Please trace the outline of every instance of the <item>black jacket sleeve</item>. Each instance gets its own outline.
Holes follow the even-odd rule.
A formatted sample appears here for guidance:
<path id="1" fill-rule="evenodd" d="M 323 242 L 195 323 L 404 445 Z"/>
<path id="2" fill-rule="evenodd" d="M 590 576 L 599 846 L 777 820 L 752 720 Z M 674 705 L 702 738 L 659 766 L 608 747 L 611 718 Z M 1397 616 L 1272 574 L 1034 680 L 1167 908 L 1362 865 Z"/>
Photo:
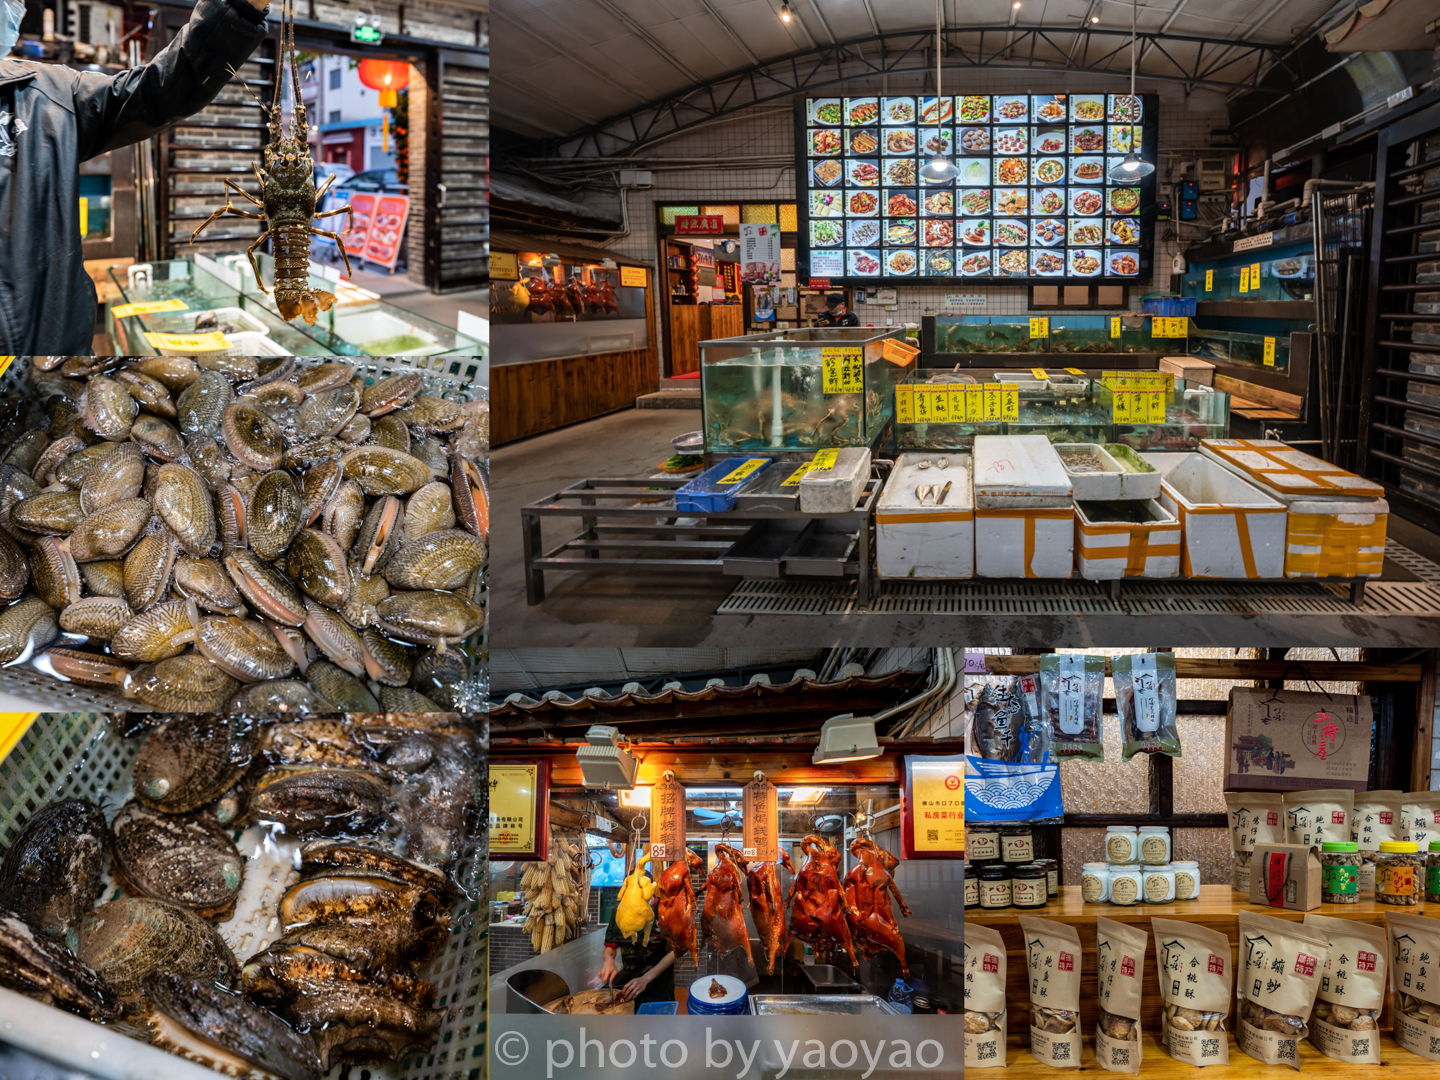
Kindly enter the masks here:
<path id="1" fill-rule="evenodd" d="M 245 0 L 197 0 L 191 20 L 160 53 L 147 63 L 112 76 L 76 71 L 72 90 L 78 126 L 79 160 L 84 160 L 149 137 L 171 123 L 198 112 L 213 101 L 237 67 L 246 61 L 266 35 L 266 17 Z"/>

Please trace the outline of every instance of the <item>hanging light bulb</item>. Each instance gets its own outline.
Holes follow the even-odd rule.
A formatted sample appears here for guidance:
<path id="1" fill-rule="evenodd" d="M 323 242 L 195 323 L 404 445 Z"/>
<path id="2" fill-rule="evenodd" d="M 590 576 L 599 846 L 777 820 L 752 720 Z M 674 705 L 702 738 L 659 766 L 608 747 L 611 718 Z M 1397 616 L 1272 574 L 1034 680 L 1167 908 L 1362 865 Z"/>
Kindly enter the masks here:
<path id="1" fill-rule="evenodd" d="M 1133 181 L 1155 172 L 1155 165 L 1140 159 L 1132 148 L 1123 160 L 1108 171 L 1107 176 L 1111 181 L 1122 182 Z M 1132 0 L 1132 24 L 1130 96 L 1135 97 L 1136 67 L 1136 11 L 1138 7 L 1138 0 Z"/>
<path id="2" fill-rule="evenodd" d="M 793 13 L 787 0 L 782 4 L 779 15 L 782 22 L 788 24 L 792 19 Z"/>
<path id="3" fill-rule="evenodd" d="M 934 155 L 920 170 L 920 177 L 930 183 L 942 184 L 952 182 L 958 174 L 958 169 L 943 150 L 937 150 Z M 936 89 L 937 101 L 942 98 L 941 73 L 941 52 L 942 12 L 940 0 L 937 0 L 936 52 Z"/>

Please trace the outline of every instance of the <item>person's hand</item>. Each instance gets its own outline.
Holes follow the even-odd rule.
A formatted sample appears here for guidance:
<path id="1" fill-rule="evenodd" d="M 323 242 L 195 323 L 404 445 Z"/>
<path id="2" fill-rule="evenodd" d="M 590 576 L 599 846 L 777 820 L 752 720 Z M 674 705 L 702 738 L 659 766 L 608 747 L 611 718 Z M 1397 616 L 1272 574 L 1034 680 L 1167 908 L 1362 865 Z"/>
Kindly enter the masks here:
<path id="1" fill-rule="evenodd" d="M 651 980 L 648 975 L 643 975 L 632 980 L 625 985 L 619 996 L 621 1001 L 627 1001 L 639 996 L 648 986 Z"/>
<path id="2" fill-rule="evenodd" d="M 599 986 L 608 986 L 618 973 L 618 968 L 613 955 L 606 955 L 599 973 Z"/>

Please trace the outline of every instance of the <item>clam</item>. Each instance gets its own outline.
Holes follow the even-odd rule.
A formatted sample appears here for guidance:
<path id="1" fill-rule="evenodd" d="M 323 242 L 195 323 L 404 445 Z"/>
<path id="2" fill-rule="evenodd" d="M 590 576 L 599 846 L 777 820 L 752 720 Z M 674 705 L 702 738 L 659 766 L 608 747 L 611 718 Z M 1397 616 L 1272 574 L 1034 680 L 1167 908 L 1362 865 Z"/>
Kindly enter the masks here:
<path id="1" fill-rule="evenodd" d="M 202 436 L 213 437 L 219 432 L 225 409 L 235 397 L 229 381 L 224 375 L 213 371 L 203 371 L 181 394 L 176 403 L 178 425 L 181 432 L 187 439 Z"/>
<path id="2" fill-rule="evenodd" d="M 244 682 L 257 682 L 281 678 L 293 671 L 295 665 L 292 658 L 279 644 L 264 624 L 248 619 L 217 616 L 200 618 L 195 614 L 198 619 L 195 640 L 198 651 L 223 671 Z"/>
<path id="3" fill-rule="evenodd" d="M 451 709 L 459 708 L 457 701 L 460 690 L 468 683 L 470 674 L 464 654 L 457 650 L 449 649 L 442 652 L 431 650 L 414 663 L 411 680 L 412 687 L 444 708 Z"/>
<path id="4" fill-rule="evenodd" d="M 360 636 L 342 617 L 327 607 L 306 600 L 307 615 L 303 622 L 303 627 L 307 635 L 331 661 L 357 677 L 365 672 L 364 654 Z"/>
<path id="5" fill-rule="evenodd" d="M 407 539 L 414 540 L 433 532 L 454 528 L 456 521 L 449 484 L 438 482 L 432 482 L 425 485 L 409 496 L 406 502 L 404 521 L 404 532 Z"/>
<path id="6" fill-rule="evenodd" d="M 335 709 L 357 712 L 379 712 L 379 703 L 362 681 L 329 660 L 318 660 L 310 665 L 306 672 L 307 680 L 317 693 Z"/>
<path id="7" fill-rule="evenodd" d="M 174 420 L 177 415 L 176 407 L 169 388 L 159 380 L 136 369 L 122 369 L 116 373 L 115 377 L 127 390 L 142 412 Z"/>
<path id="8" fill-rule="evenodd" d="M 411 455 L 424 464 L 430 478 L 435 479 L 446 476 L 450 468 L 450 457 L 444 445 L 438 438 L 417 437 L 412 443 Z"/>
<path id="9" fill-rule="evenodd" d="M 48 535 L 68 535 L 84 519 L 85 513 L 81 506 L 81 496 L 78 490 L 44 491 L 17 501 L 11 509 L 11 519 L 14 524 L 32 533 Z"/>
<path id="10" fill-rule="evenodd" d="M 305 598 L 288 579 L 271 565 L 248 551 L 236 551 L 225 558 L 224 563 L 227 572 L 239 591 L 256 611 L 265 617 L 288 626 L 300 626 L 306 618 Z"/>
<path id="11" fill-rule="evenodd" d="M 93 640 L 108 642 L 134 614 L 123 598 L 94 596 L 81 599 L 65 608 L 59 615 L 60 628 L 69 633 L 82 635 Z"/>
<path id="12" fill-rule="evenodd" d="M 439 704 L 422 694 L 408 687 L 382 685 L 379 689 L 379 700 L 383 711 L 392 712 L 443 712 Z"/>
<path id="13" fill-rule="evenodd" d="M 287 832 L 303 835 L 365 834 L 381 824 L 390 798 L 388 786 L 379 778 L 358 769 L 297 768 L 273 770 L 258 781 L 249 806 L 249 818 L 256 823 L 273 822 L 283 826 Z"/>
<path id="14" fill-rule="evenodd" d="M 233 356 L 222 353 L 213 353 L 197 356 L 196 363 L 202 371 L 213 371 L 225 375 L 232 383 L 257 378 L 259 370 L 258 358 L 251 356 Z"/>
<path id="15" fill-rule="evenodd" d="M 33 473 L 51 441 L 49 435 L 40 430 L 30 430 L 22 434 L 10 445 L 5 454 L 4 463 L 16 466 L 24 471 Z"/>
<path id="16" fill-rule="evenodd" d="M 123 693 L 138 698 L 151 707 L 164 712 L 214 712 L 222 708 L 239 687 L 239 682 L 220 670 L 198 653 L 185 653 L 140 668 L 127 677 Z"/>
<path id="17" fill-rule="evenodd" d="M 230 478 L 232 469 L 231 463 L 216 441 L 209 437 L 191 438 L 187 443 L 186 451 L 190 457 L 192 466 L 212 489 L 218 489 Z"/>
<path id="18" fill-rule="evenodd" d="M 307 396 L 297 411 L 295 428 L 297 437 L 308 440 L 336 436 L 356 413 L 360 399 L 359 391 L 352 385 L 348 384 L 328 389 Z"/>
<path id="19" fill-rule="evenodd" d="M 478 605 L 456 594 L 439 592 L 408 592 L 391 595 L 375 606 L 375 625 L 392 636 L 408 642 L 435 646 L 463 640 L 480 629 L 484 622 L 484 612 Z"/>
<path id="20" fill-rule="evenodd" d="M 241 399 L 230 403 L 223 412 L 221 424 L 222 437 L 231 454 L 250 468 L 262 471 L 276 469 L 282 462 L 284 451 L 284 436 L 278 424 L 260 408 Z"/>
<path id="21" fill-rule="evenodd" d="M 409 429 L 404 421 L 394 414 L 371 418 L 371 440 L 374 444 L 406 453 L 410 452 L 411 441 Z"/>
<path id="22" fill-rule="evenodd" d="M 131 437 L 150 458 L 163 462 L 176 461 L 184 454 L 186 449 L 184 441 L 178 430 L 173 425 L 158 417 L 142 414 L 131 428 Z"/>
<path id="23" fill-rule="evenodd" d="M 135 758 L 133 784 L 136 798 L 146 805 L 167 813 L 186 813 L 213 801 L 233 785 L 250 765 L 256 739 L 250 725 L 223 716 L 177 717 L 156 730 L 148 737 Z"/>
<path id="24" fill-rule="evenodd" d="M 368 496 L 409 494 L 424 485 L 430 478 L 430 470 L 426 464 L 412 455 L 382 447 L 372 445 L 354 448 L 341 457 L 341 466 L 347 478 L 356 480 Z"/>
<path id="25" fill-rule="evenodd" d="M 344 479 L 338 461 L 328 461 L 315 464 L 301 475 L 299 489 L 303 508 L 301 522 L 304 527 L 312 524 L 321 514 L 339 491 Z"/>
<path id="26" fill-rule="evenodd" d="M 56 611 L 62 610 L 81 598 L 81 581 L 78 567 L 69 549 L 68 543 L 53 536 L 42 536 L 31 546 L 30 559 L 32 583 L 38 598 Z"/>
<path id="27" fill-rule="evenodd" d="M 138 443 L 126 442 L 112 445 L 109 452 L 86 473 L 80 488 L 82 510 L 88 515 L 98 510 L 119 502 L 135 499 L 140 493 L 145 475 L 145 457 Z"/>
<path id="28" fill-rule="evenodd" d="M 288 472 L 277 470 L 265 474 L 248 503 L 246 522 L 246 533 L 251 549 L 263 559 L 273 560 L 286 550 L 300 528 L 303 505 L 292 478 Z"/>
<path id="29" fill-rule="evenodd" d="M 348 443 L 357 444 L 364 442 L 369 438 L 371 431 L 371 421 L 363 414 L 358 413 L 349 419 L 337 434 L 338 438 Z"/>
<path id="30" fill-rule="evenodd" d="M 394 495 L 385 495 L 378 499 L 366 515 L 351 547 L 351 555 L 360 561 L 360 572 L 367 574 L 383 569 L 390 556 L 398 546 L 403 535 L 403 520 L 400 501 Z"/>
<path id="31" fill-rule="evenodd" d="M 71 555 L 78 562 L 110 560 L 123 556 L 135 543 L 150 521 L 152 508 L 148 500 L 137 498 L 128 498 L 101 507 L 88 515 L 70 534 L 68 542 Z"/>
<path id="32" fill-rule="evenodd" d="M 352 627 L 363 629 L 373 624 L 376 605 L 390 595 L 389 584 L 381 574 L 368 575 L 361 573 L 359 568 L 353 561 L 350 566 L 351 580 L 351 593 L 340 613 Z"/>
<path id="33" fill-rule="evenodd" d="M 423 385 L 423 377 L 417 372 L 407 372 L 385 378 L 365 388 L 362 394 L 359 409 L 372 419 L 408 404 L 415 399 Z"/>
<path id="34" fill-rule="evenodd" d="M 240 400 L 248 401 L 274 419 L 279 420 L 301 403 L 303 395 L 298 386 L 291 382 L 279 381 L 248 388 Z"/>
<path id="35" fill-rule="evenodd" d="M 87 446 L 78 436 L 65 436 L 50 444 L 31 471 L 37 480 L 48 483 L 60 483 L 69 488 L 79 489 L 96 464 L 113 452 L 117 444 L 103 441 Z"/>
<path id="36" fill-rule="evenodd" d="M 187 556 L 176 559 L 174 569 L 174 589 L 179 596 L 195 600 L 201 609 L 223 615 L 240 616 L 246 614 L 246 608 L 232 581 L 218 561 L 211 558 L 202 559 Z"/>
<path id="37" fill-rule="evenodd" d="M 432 395 L 419 395 L 410 406 L 394 414 L 412 430 L 425 434 L 447 433 L 457 430 L 465 420 L 463 405 Z"/>
<path id="38" fill-rule="evenodd" d="M 227 554 L 237 549 L 247 546 L 246 518 L 247 510 L 245 497 L 238 487 L 227 482 L 217 486 L 215 498 L 216 515 L 222 550 Z"/>
<path id="39" fill-rule="evenodd" d="M 348 385 L 355 374 L 354 369 L 351 365 L 341 362 L 327 362 L 311 367 L 299 372 L 296 379 L 297 388 L 305 395 L 316 394 L 332 388 Z"/>
<path id="40" fill-rule="evenodd" d="M 123 897 L 103 905 L 81 920 L 77 955 L 106 980 L 122 999 L 138 1000 L 152 977 L 163 973 L 232 986 L 239 968 L 228 946 L 216 931 L 195 913 L 163 901 L 147 898 Z"/>
<path id="41" fill-rule="evenodd" d="M 117 684 L 123 684 L 132 669 L 129 665 L 105 655 L 77 649 L 61 648 L 51 648 L 44 651 L 37 660 L 37 667 L 52 672 L 65 681 L 71 681 L 84 685 L 114 689 Z"/>
<path id="42" fill-rule="evenodd" d="M 302 593 L 328 607 L 338 609 L 344 606 L 350 591 L 350 577 L 344 551 L 333 537 L 313 529 L 304 529 L 297 534 L 289 549 L 286 565 L 288 575 Z"/>
<path id="43" fill-rule="evenodd" d="M 11 523 L 11 512 L 15 504 L 22 499 L 39 493 L 41 487 L 29 474 L 12 465 L 0 465 L 0 523 L 8 529 Z"/>
<path id="44" fill-rule="evenodd" d="M 124 560 L 98 560 L 79 565 L 84 591 L 92 596 L 124 597 Z"/>
<path id="45" fill-rule="evenodd" d="M 402 686 L 412 678 L 412 660 L 409 647 L 402 643 L 393 641 L 377 631 L 374 627 L 367 627 L 361 635 L 364 668 L 369 677 L 379 683 L 395 686 Z"/>
<path id="46" fill-rule="evenodd" d="M 226 1075 L 236 1077 L 275 1077 L 281 1080 L 317 1080 L 324 1070 L 310 1035 L 298 1033 L 276 1015 L 236 993 L 207 982 L 181 979 L 168 975 L 149 982 L 146 989 L 150 1007 L 142 1021 L 152 1044 Z"/>
<path id="47" fill-rule="evenodd" d="M 16 836 L 0 865 L 0 906 L 8 909 L 45 935 L 60 939 L 73 949 L 74 932 L 84 914 L 89 911 L 101 889 L 104 863 L 105 819 L 98 806 L 86 799 L 68 799 L 43 805 L 33 814 Z"/>
<path id="48" fill-rule="evenodd" d="M 489 504 L 488 495 L 480 469 L 472 462 L 458 457 L 452 465 L 450 477 L 453 497 L 455 501 L 457 519 L 464 528 L 482 538 L 488 540 L 489 530 Z"/>
<path id="49" fill-rule="evenodd" d="M 87 384 L 81 408 L 82 418 L 89 429 L 109 441 L 120 441 L 127 438 L 132 424 L 138 412 L 136 401 L 122 383 L 104 376 L 94 376 Z"/>
<path id="50" fill-rule="evenodd" d="M 321 520 L 324 531 L 335 537 L 342 547 L 350 550 L 366 516 L 365 497 L 363 491 L 354 480 L 344 480 L 323 511 Z"/>
<path id="51" fill-rule="evenodd" d="M 279 679 L 250 684 L 243 688 L 230 699 L 227 708 L 231 713 L 276 716 L 302 715 L 328 711 L 331 706 L 305 682 L 297 679 Z"/>
<path id="52" fill-rule="evenodd" d="M 28 922 L 17 914 L 0 908 L 0 984 L 88 1019 L 103 1022 L 117 1020 L 122 1012 L 118 997 L 110 986 L 93 969 L 57 943 L 37 933 Z"/>
<path id="53" fill-rule="evenodd" d="M 135 615 L 116 631 L 110 643 L 111 652 L 119 659 L 149 663 L 176 656 L 195 640 L 196 630 L 186 601 L 167 601 L 152 606 Z"/>
<path id="54" fill-rule="evenodd" d="M 310 440 L 294 444 L 286 449 L 285 468 L 301 470 L 309 468 L 325 460 L 337 460 L 353 448 L 349 444 L 336 438 L 331 437 Z"/>
<path id="55" fill-rule="evenodd" d="M 199 369 L 194 360 L 186 357 L 149 357 L 132 362 L 131 366 L 142 373 L 154 378 L 174 392 L 182 391 L 198 379 Z"/>
<path id="56" fill-rule="evenodd" d="M 207 556 L 216 542 L 217 531 L 214 507 L 204 481 L 196 471 L 178 463 L 168 463 L 160 467 L 154 498 L 154 512 L 170 530 L 183 550 L 192 555 Z"/>
<path id="57" fill-rule="evenodd" d="M 123 806 L 110 827 L 110 843 L 116 878 L 129 894 L 165 901 L 186 908 L 208 919 L 226 919 L 232 913 L 243 879 L 243 859 L 221 825 L 203 814 L 173 815 L 155 811 L 134 800 Z"/>
<path id="58" fill-rule="evenodd" d="M 391 557 L 384 568 L 385 577 L 396 589 L 413 590 L 436 589 L 449 590 L 461 587 L 486 560 L 486 546 L 483 540 L 464 530 L 446 529 L 432 532 L 410 540 Z"/>
<path id="59" fill-rule="evenodd" d="M 123 562 L 123 592 L 131 607 L 137 611 L 143 611 L 160 602 L 168 593 L 177 555 L 176 541 L 167 533 L 158 533 L 143 537 L 137 542 Z"/>
<path id="60" fill-rule="evenodd" d="M 16 599 L 22 595 L 30 579 L 30 568 L 22 549 L 7 535 L 0 531 L 0 598 L 7 601 Z"/>

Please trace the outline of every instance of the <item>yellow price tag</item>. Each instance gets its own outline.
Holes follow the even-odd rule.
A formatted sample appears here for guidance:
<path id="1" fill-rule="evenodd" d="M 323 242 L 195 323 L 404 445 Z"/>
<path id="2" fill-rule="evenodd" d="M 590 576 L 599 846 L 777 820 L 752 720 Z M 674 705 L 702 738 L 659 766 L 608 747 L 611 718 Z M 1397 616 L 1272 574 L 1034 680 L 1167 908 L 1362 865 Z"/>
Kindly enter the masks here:
<path id="1" fill-rule="evenodd" d="M 1076 376 L 1084 377 L 1084 372 L 1082 369 L 1074 368 L 1066 368 L 1065 370 L 1069 373 Z"/>
<path id="2" fill-rule="evenodd" d="M 809 464 L 810 471 L 825 470 L 832 468 L 836 462 L 838 455 L 838 449 L 829 449 L 818 452 Z"/>
<path id="3" fill-rule="evenodd" d="M 1214 270 L 1205 270 L 1205 292 L 1213 292 Z"/>
<path id="4" fill-rule="evenodd" d="M 1251 290 L 1256 291 L 1260 289 L 1261 285 L 1261 264 L 1257 262 L 1250 265 L 1250 272 Z"/>
<path id="5" fill-rule="evenodd" d="M 79 197 L 79 230 L 82 238 L 88 235 L 88 198 L 84 197 Z"/>
<path id="6" fill-rule="evenodd" d="M 145 332 L 145 338 L 153 348 L 185 352 L 202 352 L 222 350 L 231 346 L 223 333 L 217 331 L 203 334 L 182 335 Z"/>
<path id="7" fill-rule="evenodd" d="M 1001 393 L 1002 414 L 1000 419 L 1007 421 L 1018 421 L 1018 388 L 1004 389 Z"/>
<path id="8" fill-rule="evenodd" d="M 821 349 L 823 372 L 822 391 L 825 395 L 863 392 L 863 349 L 856 347 L 828 347 Z"/>
<path id="9" fill-rule="evenodd" d="M 1110 320 L 1110 338 L 1121 338 L 1121 319 L 1117 316 L 1112 316 Z"/>
<path id="10" fill-rule="evenodd" d="M 1032 377 L 1038 380 L 1048 380 L 1048 374 L 1044 368 L 1031 368 Z"/>
<path id="11" fill-rule="evenodd" d="M 1131 388 L 1131 383 L 1128 377 L 1121 376 L 1113 380 L 1112 391 L 1112 421 L 1119 423 L 1130 423 L 1133 398 L 1133 392 Z"/>
<path id="12" fill-rule="evenodd" d="M 732 485 L 740 482 L 767 464 L 769 458 L 753 458 L 747 460 L 717 481 L 717 485 Z"/>
<path id="13" fill-rule="evenodd" d="M 1239 292 L 1244 293 L 1248 292 L 1250 287 L 1250 282 L 1249 267 L 1242 267 L 1240 275 Z"/>
<path id="14" fill-rule="evenodd" d="M 117 306 L 111 309 L 113 316 L 118 319 L 155 313 L 187 310 L 188 306 L 185 301 L 178 299 L 163 300 L 126 304 Z"/>
<path id="15" fill-rule="evenodd" d="M 1263 362 L 1265 366 L 1275 367 L 1276 338 L 1272 337 L 1265 337 L 1264 341 Z"/>
<path id="16" fill-rule="evenodd" d="M 809 462 L 800 465 L 782 482 L 781 486 L 797 486 L 803 478 L 812 468 Z"/>
<path id="17" fill-rule="evenodd" d="M 936 387 L 929 390 L 929 394 L 931 398 L 930 409 L 932 422 L 945 423 L 952 421 L 949 406 L 950 391 L 948 387 Z"/>
<path id="18" fill-rule="evenodd" d="M 1152 336 L 1169 338 L 1184 337 L 1188 336 L 1188 317 L 1155 317 L 1152 326 Z"/>
<path id="19" fill-rule="evenodd" d="M 985 392 L 983 386 L 976 385 L 967 387 L 965 392 L 966 420 L 971 423 L 980 423 L 986 419 L 985 410 Z"/>
<path id="20" fill-rule="evenodd" d="M 1029 335 L 1031 339 L 1042 338 L 1047 338 L 1049 332 L 1048 321 L 1048 317 L 1033 317 L 1029 319 L 1030 327 L 1030 331 Z"/>
<path id="21" fill-rule="evenodd" d="M 911 384 L 896 386 L 896 418 L 899 423 L 913 423 L 915 419 L 914 410 L 914 403 L 915 389 Z"/>
<path id="22" fill-rule="evenodd" d="M 966 419 L 967 397 L 966 399 L 967 387 L 953 387 L 946 390 L 946 405 L 947 415 L 951 422 L 960 422 Z"/>

